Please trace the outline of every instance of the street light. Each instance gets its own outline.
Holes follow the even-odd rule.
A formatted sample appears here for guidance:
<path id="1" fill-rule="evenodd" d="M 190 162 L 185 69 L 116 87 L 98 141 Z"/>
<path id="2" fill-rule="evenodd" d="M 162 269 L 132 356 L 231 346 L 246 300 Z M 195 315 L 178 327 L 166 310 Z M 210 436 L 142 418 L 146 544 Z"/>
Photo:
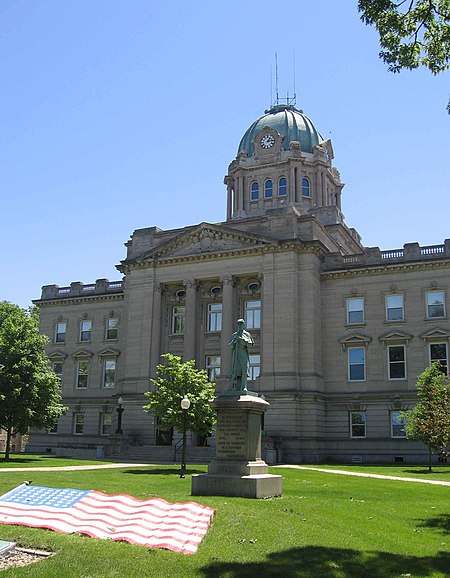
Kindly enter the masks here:
<path id="1" fill-rule="evenodd" d="M 187 419 L 187 414 L 191 403 L 186 394 L 181 401 L 181 407 L 183 411 L 183 435 L 182 454 L 182 458 L 180 478 L 185 478 L 186 466 L 185 459 L 186 441 Z"/>
<path id="2" fill-rule="evenodd" d="M 120 396 L 117 401 L 118 402 L 118 406 L 116 410 L 118 415 L 118 424 L 116 432 L 116 434 L 121 434 L 123 433 L 122 428 L 122 416 L 124 409 L 122 408 L 123 398 Z"/>

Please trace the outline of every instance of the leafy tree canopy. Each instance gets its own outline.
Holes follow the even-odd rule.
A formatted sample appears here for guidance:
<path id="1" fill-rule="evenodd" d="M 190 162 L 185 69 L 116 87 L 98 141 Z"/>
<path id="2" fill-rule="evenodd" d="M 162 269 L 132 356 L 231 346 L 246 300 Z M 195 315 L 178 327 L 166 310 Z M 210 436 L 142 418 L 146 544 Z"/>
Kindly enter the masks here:
<path id="1" fill-rule="evenodd" d="M 358 0 L 358 6 L 362 21 L 375 27 L 379 34 L 381 48 L 380 57 L 387 64 L 390 71 L 397 72 L 404 68 L 413 69 L 423 66 L 427 68 L 434 74 L 442 72 L 450 67 L 450 0 L 404 0 L 396 2 L 389 0 Z"/>
<path id="2" fill-rule="evenodd" d="M 189 429 L 203 436 L 211 435 L 212 427 L 216 420 L 215 413 L 209 402 L 215 395 L 215 385 L 209 381 L 206 371 L 196 369 L 194 360 L 182 362 L 181 357 L 168 353 L 162 356 L 166 362 L 157 366 L 156 379 L 150 379 L 155 388 L 154 392 L 148 390 L 145 394 L 150 403 L 144 405 L 144 410 L 155 415 L 158 420 L 160 427 L 169 429 L 173 427 L 181 431 L 183 427 L 184 411 L 181 407 L 181 401 L 186 394 L 191 403 L 187 416 L 187 423 Z"/>
<path id="3" fill-rule="evenodd" d="M 442 367 L 436 361 L 419 376 L 417 383 L 419 402 L 414 409 L 403 413 L 406 419 L 405 430 L 408 438 L 418 440 L 428 446 L 430 453 L 429 469 L 431 470 L 431 454 L 445 450 L 450 444 L 450 384 L 447 376 L 442 373 Z"/>
<path id="4" fill-rule="evenodd" d="M 44 348 L 47 338 L 39 333 L 39 317 L 36 308 L 27 311 L 4 300 L 0 305 L 0 427 L 7 432 L 7 441 L 5 457 L 9 459 L 9 445 L 12 434 L 24 434 L 31 428 L 52 427 L 65 409 L 61 402 L 60 381 L 51 369 Z"/>

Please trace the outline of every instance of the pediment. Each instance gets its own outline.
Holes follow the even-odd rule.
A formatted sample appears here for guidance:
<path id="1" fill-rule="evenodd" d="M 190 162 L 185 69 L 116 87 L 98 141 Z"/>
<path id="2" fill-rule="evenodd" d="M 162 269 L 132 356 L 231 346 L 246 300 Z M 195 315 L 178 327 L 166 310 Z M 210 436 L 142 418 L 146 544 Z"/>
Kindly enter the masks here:
<path id="1" fill-rule="evenodd" d="M 73 358 L 78 359 L 85 358 L 89 358 L 93 356 L 93 353 L 89 351 L 84 349 L 85 350 L 79 350 L 75 352 L 72 356 Z"/>
<path id="2" fill-rule="evenodd" d="M 221 225 L 216 225 L 203 223 L 194 228 L 191 228 L 142 256 L 137 260 L 140 262 L 153 259 L 162 259 L 179 258 L 204 254 L 210 254 L 249 249 L 265 246 L 272 246 L 276 245 L 276 241 L 265 237 L 232 229 Z"/>
<path id="3" fill-rule="evenodd" d="M 49 360 L 54 361 L 59 361 L 63 360 L 67 357 L 67 353 L 66 353 L 62 351 L 58 350 L 53 352 L 47 356 Z"/>
<path id="4" fill-rule="evenodd" d="M 120 353 L 120 351 L 115 349 L 109 348 L 105 349 L 104 349 L 98 353 L 98 356 L 101 357 L 118 357 Z"/>
<path id="5" fill-rule="evenodd" d="M 421 339 L 425 341 L 436 339 L 448 339 L 450 336 L 450 330 L 439 327 L 435 327 L 426 332 L 420 334 Z"/>
<path id="6" fill-rule="evenodd" d="M 408 343 L 413 337 L 412 335 L 401 331 L 389 331 L 379 337 L 379 341 L 385 344 L 388 342 L 395 342 L 395 341 L 404 343 Z"/>
<path id="7" fill-rule="evenodd" d="M 359 333 L 355 333 L 342 337 L 339 341 L 344 351 L 349 347 L 356 346 L 364 347 L 368 346 L 372 339 L 371 337 Z"/>

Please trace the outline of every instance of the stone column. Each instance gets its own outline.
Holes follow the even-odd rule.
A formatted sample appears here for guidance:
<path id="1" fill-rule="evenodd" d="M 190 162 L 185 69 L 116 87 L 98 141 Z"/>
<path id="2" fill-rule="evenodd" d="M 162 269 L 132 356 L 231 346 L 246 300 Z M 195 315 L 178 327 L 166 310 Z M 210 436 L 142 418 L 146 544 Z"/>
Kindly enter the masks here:
<path id="1" fill-rule="evenodd" d="M 160 362 L 160 357 L 161 353 L 160 349 L 161 343 L 161 321 L 162 289 L 162 285 L 158 283 L 154 286 L 153 303 L 152 315 L 151 336 L 150 370 L 151 377 L 156 376 L 156 367 Z"/>
<path id="2" fill-rule="evenodd" d="M 231 359 L 231 349 L 228 345 L 233 329 L 235 321 L 234 318 L 233 295 L 233 275 L 225 275 L 220 278 L 223 287 L 222 306 L 222 319 L 221 342 L 221 377 L 228 380 L 229 376 Z"/>
<path id="3" fill-rule="evenodd" d="M 227 184 L 227 220 L 231 220 L 232 216 L 232 212 L 233 206 L 232 208 L 233 200 L 233 194 L 234 192 L 232 183 L 228 180 L 226 184 Z"/>
<path id="4" fill-rule="evenodd" d="M 184 283 L 186 290 L 185 313 L 185 327 L 184 340 L 183 361 L 187 361 L 195 359 L 196 351 L 197 313 L 197 281 L 194 279 L 186 279 Z"/>

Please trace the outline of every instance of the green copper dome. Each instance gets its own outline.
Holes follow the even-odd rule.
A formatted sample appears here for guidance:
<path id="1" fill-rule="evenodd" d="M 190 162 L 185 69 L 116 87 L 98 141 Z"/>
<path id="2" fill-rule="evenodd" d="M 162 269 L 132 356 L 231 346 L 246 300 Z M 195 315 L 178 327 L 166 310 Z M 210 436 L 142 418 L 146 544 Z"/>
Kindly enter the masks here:
<path id="1" fill-rule="evenodd" d="M 240 143 L 238 150 L 238 154 L 244 151 L 251 157 L 254 153 L 254 149 L 253 142 L 257 134 L 267 126 L 277 131 L 284 137 L 282 147 L 285 150 L 289 150 L 289 143 L 292 141 L 299 141 L 301 150 L 305 152 L 312 153 L 314 147 L 324 140 L 313 124 L 311 120 L 300 111 L 291 105 L 275 105 L 251 125 L 244 135 Z"/>

